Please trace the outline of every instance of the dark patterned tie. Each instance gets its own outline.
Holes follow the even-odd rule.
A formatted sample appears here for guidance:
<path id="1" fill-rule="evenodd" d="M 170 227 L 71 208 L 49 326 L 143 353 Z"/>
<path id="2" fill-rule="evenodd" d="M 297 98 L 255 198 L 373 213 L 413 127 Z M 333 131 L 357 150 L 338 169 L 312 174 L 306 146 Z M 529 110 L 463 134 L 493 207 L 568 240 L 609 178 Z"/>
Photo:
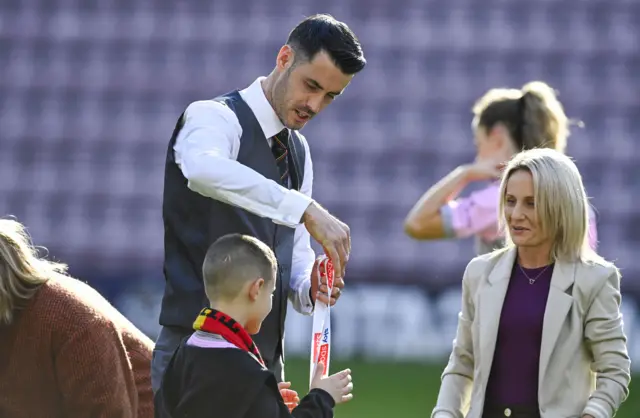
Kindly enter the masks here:
<path id="1" fill-rule="evenodd" d="M 283 186 L 288 187 L 289 172 L 288 167 L 288 154 L 289 136 L 289 132 L 286 128 L 272 138 L 272 152 L 276 160 L 280 176 L 280 182 Z"/>

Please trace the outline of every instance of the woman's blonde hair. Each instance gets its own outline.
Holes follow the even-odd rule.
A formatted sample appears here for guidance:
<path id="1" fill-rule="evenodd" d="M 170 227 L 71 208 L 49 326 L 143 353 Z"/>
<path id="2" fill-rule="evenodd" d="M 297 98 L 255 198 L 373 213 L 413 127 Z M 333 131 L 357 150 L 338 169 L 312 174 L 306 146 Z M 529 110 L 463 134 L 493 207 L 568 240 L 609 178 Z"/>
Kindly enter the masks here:
<path id="1" fill-rule="evenodd" d="M 531 173 L 533 180 L 535 208 L 537 218 L 543 232 L 553 239 L 551 255 L 552 260 L 578 261 L 604 261 L 590 248 L 588 236 L 589 203 L 578 168 L 570 158 L 555 150 L 542 148 L 522 152 L 515 155 L 505 168 L 500 187 L 500 200 L 499 205 L 500 223 L 505 234 L 507 247 L 514 247 L 509 231 L 506 227 L 505 204 L 506 188 L 508 180 L 515 171 L 525 170 Z"/>
<path id="2" fill-rule="evenodd" d="M 64 274 L 67 269 L 66 265 L 50 261 L 40 257 L 24 227 L 21 223 L 11 219 L 0 219 L 0 324 L 10 324 L 13 320 L 15 311 L 23 306 L 36 292 L 39 286 L 58 274 Z"/>
<path id="3" fill-rule="evenodd" d="M 495 88 L 488 91 L 473 105 L 474 120 L 473 124 L 475 128 L 482 127 L 489 130 L 500 123 L 506 127 L 515 144 L 518 151 L 544 147 L 554 149 L 564 153 L 566 148 L 570 122 L 565 113 L 563 106 L 557 98 L 556 93 L 549 85 L 541 81 L 533 81 L 526 84 L 520 89 Z"/>

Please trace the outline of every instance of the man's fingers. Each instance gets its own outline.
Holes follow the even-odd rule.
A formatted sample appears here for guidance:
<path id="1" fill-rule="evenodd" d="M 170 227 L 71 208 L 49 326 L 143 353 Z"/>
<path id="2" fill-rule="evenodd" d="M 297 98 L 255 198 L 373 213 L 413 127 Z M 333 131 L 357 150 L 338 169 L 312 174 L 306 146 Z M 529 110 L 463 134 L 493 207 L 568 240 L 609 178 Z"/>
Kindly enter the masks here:
<path id="1" fill-rule="evenodd" d="M 344 277 L 345 273 L 347 260 L 348 258 L 348 254 L 345 247 L 341 242 L 336 247 L 336 248 L 340 262 L 338 265 L 333 259 L 335 275 L 340 277 Z"/>
<path id="2" fill-rule="evenodd" d="M 326 293 L 322 293 L 318 292 L 316 297 L 316 301 L 320 301 L 327 305 L 329 305 L 330 301 L 328 295 L 327 297 Z"/>
<path id="3" fill-rule="evenodd" d="M 321 293 L 326 294 L 324 295 L 328 294 L 328 286 L 324 284 L 321 284 L 318 290 Z M 340 294 L 341 293 L 341 289 L 338 287 L 334 286 L 332 289 L 331 294 L 331 296 L 335 297 L 335 296 Z"/>
<path id="4" fill-rule="evenodd" d="M 341 288 L 333 287 L 331 293 L 331 297 L 336 298 L 340 296 L 342 292 Z M 326 285 L 321 285 L 317 292 L 319 294 L 328 295 L 328 289 Z"/>
<path id="5" fill-rule="evenodd" d="M 342 243 L 344 247 L 346 252 L 346 257 L 348 261 L 348 259 L 351 251 L 350 234 L 348 230 L 347 233 L 345 237 L 342 241 Z"/>
<path id="6" fill-rule="evenodd" d="M 332 246 L 331 246 L 325 249 L 329 251 L 328 252 L 327 256 L 331 259 L 332 263 L 333 263 L 334 271 L 338 272 L 342 271 L 342 259 L 340 254 L 339 253 L 339 249 L 332 245 Z"/>
<path id="7" fill-rule="evenodd" d="M 336 277 L 335 276 L 333 285 L 335 289 L 336 288 L 343 289 L 344 287 L 344 281 L 342 277 Z"/>

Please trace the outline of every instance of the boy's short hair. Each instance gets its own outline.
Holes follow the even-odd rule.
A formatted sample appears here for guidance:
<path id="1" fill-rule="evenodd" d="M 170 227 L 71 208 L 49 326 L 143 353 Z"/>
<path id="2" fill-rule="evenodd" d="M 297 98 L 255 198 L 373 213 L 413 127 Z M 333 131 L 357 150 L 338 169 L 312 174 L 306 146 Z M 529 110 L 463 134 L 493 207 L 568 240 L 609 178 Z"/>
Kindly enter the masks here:
<path id="1" fill-rule="evenodd" d="M 222 299 L 229 300 L 235 298 L 246 283 L 251 280 L 262 278 L 267 282 L 276 279 L 277 260 L 274 253 L 266 244 L 254 237 L 240 234 L 228 234 L 217 239 L 208 249 L 203 265 L 203 277 L 206 293 L 209 299 Z"/>

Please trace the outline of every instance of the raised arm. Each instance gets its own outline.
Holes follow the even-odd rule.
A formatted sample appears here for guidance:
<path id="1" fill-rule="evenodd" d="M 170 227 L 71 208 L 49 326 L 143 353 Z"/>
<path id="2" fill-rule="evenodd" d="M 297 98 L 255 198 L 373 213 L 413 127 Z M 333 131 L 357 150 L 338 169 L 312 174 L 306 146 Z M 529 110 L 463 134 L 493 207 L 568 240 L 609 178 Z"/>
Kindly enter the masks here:
<path id="1" fill-rule="evenodd" d="M 489 197 L 482 194 L 463 199 L 455 200 L 461 191 L 471 182 L 482 180 L 494 179 L 501 174 L 494 161 L 486 161 L 458 167 L 430 188 L 413 207 L 405 219 L 404 227 L 406 234 L 415 239 L 424 240 L 470 236 L 497 222 L 497 192 L 491 193 Z"/>

